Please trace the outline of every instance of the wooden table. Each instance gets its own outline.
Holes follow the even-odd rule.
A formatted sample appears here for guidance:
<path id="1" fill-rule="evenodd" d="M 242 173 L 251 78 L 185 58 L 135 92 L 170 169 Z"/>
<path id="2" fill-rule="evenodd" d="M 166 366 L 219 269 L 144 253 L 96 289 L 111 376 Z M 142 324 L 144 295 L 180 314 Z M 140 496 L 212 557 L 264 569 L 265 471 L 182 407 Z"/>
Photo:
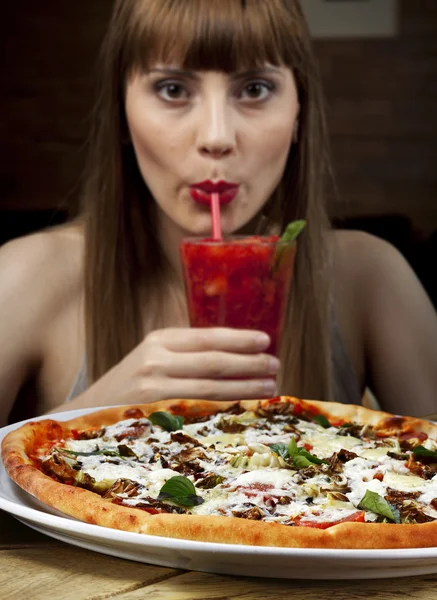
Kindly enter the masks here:
<path id="1" fill-rule="evenodd" d="M 264 579 L 218 575 L 159 567 L 115 558 L 68 545 L 38 533 L 22 524 L 6 513 L 0 510 L 0 597 L 4 600 L 19 600 L 26 598 L 33 600 L 107 600 L 276 600 L 280 599 L 309 600 L 316 598 L 328 598 L 335 593 L 335 600 L 357 600 L 371 598 L 386 600 L 410 599 L 435 600 L 437 596 L 437 575 L 391 579 L 350 581 L 308 581 Z"/>

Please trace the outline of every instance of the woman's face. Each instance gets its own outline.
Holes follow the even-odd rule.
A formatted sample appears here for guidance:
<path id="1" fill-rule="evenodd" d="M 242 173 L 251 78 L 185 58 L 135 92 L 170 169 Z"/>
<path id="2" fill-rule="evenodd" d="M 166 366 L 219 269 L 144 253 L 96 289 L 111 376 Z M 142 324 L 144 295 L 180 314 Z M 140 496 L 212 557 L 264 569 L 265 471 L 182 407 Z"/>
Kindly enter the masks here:
<path id="1" fill-rule="evenodd" d="M 298 113 L 298 98 L 294 78 L 289 68 L 269 67 L 255 71 L 229 74 L 212 71 L 187 71 L 167 66 L 158 65 L 146 73 L 136 74 L 128 82 L 126 94 L 126 114 L 131 139 L 143 178 L 159 207 L 159 218 L 164 229 L 177 227 L 184 235 L 208 235 L 211 230 L 210 205 L 211 191 L 215 189 L 220 193 L 222 224 L 224 233 L 232 233 L 247 224 L 264 205 L 281 180 L 292 140 Z M 212 185 L 223 182 L 216 188 Z"/>

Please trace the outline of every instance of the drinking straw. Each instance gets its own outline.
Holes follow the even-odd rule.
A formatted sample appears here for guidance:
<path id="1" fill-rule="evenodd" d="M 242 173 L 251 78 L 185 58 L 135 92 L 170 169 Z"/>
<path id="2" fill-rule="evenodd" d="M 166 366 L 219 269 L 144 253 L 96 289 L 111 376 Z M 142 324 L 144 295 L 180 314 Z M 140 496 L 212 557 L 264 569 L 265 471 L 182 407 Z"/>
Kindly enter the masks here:
<path id="1" fill-rule="evenodd" d="M 220 213 L 220 198 L 218 193 L 212 193 L 211 208 L 212 230 L 212 235 L 214 240 L 222 240 L 222 233 Z"/>

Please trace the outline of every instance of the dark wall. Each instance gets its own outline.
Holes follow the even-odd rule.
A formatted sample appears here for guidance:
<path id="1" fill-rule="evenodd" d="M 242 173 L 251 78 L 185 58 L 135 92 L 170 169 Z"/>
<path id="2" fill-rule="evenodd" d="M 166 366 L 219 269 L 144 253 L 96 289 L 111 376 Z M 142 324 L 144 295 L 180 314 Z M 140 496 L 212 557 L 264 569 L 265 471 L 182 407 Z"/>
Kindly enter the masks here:
<path id="1" fill-rule="evenodd" d="M 89 124 L 88 119 L 92 103 L 96 60 L 112 4 L 111 0 L 11 0 L 2 5 L 1 74 L 3 88 L 0 101 L 1 119 L 4 129 L 1 133 L 2 159 L 0 163 L 0 208 L 14 210 L 34 210 L 51 209 L 76 199 L 84 160 L 84 145 Z"/>
<path id="2" fill-rule="evenodd" d="M 399 0 L 400 14 L 400 32 L 397 38 L 381 40 L 317 41 L 316 50 L 320 60 L 328 107 L 328 120 L 331 132 L 332 149 L 342 203 L 335 208 L 335 214 L 353 216 L 390 213 L 399 213 L 409 216 L 416 226 L 427 232 L 437 230 L 437 0 Z"/>
<path id="3" fill-rule="evenodd" d="M 334 217 L 353 217 L 397 213 L 410 217 L 413 225 L 428 234 L 437 229 L 437 68 L 437 0 L 400 0 L 401 30 L 397 38 L 382 40 L 316 41 L 315 46 L 320 62 L 326 93 L 333 154 L 341 200 L 334 208 Z M 108 0 L 22 0 L 5 2 L 2 8 L 0 75 L 3 89 L 0 100 L 2 159 L 0 163 L 0 211 L 46 211 L 52 216 L 52 210 L 77 199 L 93 91 L 96 58 L 112 3 Z M 27 216 L 8 212 L 9 226 L 20 228 Z"/>

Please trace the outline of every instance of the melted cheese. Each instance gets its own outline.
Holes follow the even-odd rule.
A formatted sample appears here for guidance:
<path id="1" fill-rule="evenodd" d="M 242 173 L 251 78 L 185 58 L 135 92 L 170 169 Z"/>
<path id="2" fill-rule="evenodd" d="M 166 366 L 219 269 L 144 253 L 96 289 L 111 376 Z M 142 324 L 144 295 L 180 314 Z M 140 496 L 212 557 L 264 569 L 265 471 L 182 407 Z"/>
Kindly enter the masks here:
<path id="1" fill-rule="evenodd" d="M 187 477 L 196 485 L 203 474 L 221 477 L 225 480 L 211 489 L 197 488 L 196 493 L 204 499 L 203 503 L 186 511 L 195 514 L 223 514 L 231 516 L 243 516 L 255 508 L 261 510 L 264 520 L 288 523 L 294 519 L 335 522 L 353 514 L 367 491 L 372 491 L 384 498 L 388 487 L 400 491 L 417 491 L 421 493 L 417 501 L 422 503 L 427 514 L 437 519 L 437 512 L 430 504 L 437 496 L 437 475 L 430 481 L 409 473 L 404 461 L 388 456 L 389 451 L 399 453 L 399 443 L 394 438 L 390 445 L 375 447 L 374 441 L 339 435 L 335 427 L 325 429 L 315 422 L 300 421 L 292 424 L 300 431 L 299 447 L 310 444 L 310 454 L 326 460 L 344 448 L 359 456 L 340 465 L 340 470 L 334 474 L 329 471 L 329 465 L 313 466 L 301 472 L 290 459 L 286 462 L 269 448 L 271 444 L 288 444 L 294 434 L 284 431 L 285 420 L 262 420 L 265 428 L 251 427 L 256 419 L 253 412 L 249 411 L 241 415 L 217 415 L 205 422 L 186 425 L 182 431 L 198 440 L 202 446 L 198 460 L 200 475 Z M 91 440 L 69 440 L 65 448 L 78 452 L 92 452 L 107 448 L 117 451 L 119 445 L 129 446 L 138 458 L 126 456 L 107 457 L 102 455 L 78 456 L 81 469 L 96 481 L 110 484 L 118 479 L 135 481 L 144 486 L 136 497 L 123 496 L 123 500 L 132 506 L 146 497 L 157 498 L 162 487 L 169 478 L 182 474 L 177 470 L 161 466 L 161 456 L 171 468 L 177 466 L 180 453 L 190 448 L 186 444 L 173 441 L 172 434 L 152 424 L 146 419 L 141 419 L 140 424 L 149 426 L 152 440 L 148 443 L 149 434 L 139 439 L 123 438 L 123 433 L 137 421 L 131 419 L 107 427 L 102 437 Z M 243 432 L 234 434 L 221 432 L 220 423 L 223 418 L 228 422 L 238 422 L 248 426 Z M 347 501 L 338 500 L 327 493 L 340 490 L 346 497 Z M 377 515 L 367 511 L 366 521 L 376 521 Z M 427 440 L 425 446 L 435 448 L 436 442 Z"/>
<path id="2" fill-rule="evenodd" d="M 401 474 L 390 471 L 385 474 L 384 481 L 388 487 L 401 491 L 409 491 L 422 490 L 426 484 L 426 480 L 412 474 Z"/>
<path id="3" fill-rule="evenodd" d="M 389 451 L 393 451 L 393 448 L 388 447 L 383 447 L 375 448 L 371 449 L 367 449 L 360 452 L 360 456 L 367 459 L 373 460 L 377 460 L 386 456 Z"/>
<path id="4" fill-rule="evenodd" d="M 313 432 L 302 436 L 302 441 L 308 443 L 313 446 L 312 451 L 317 456 L 321 458 L 325 458 L 342 449 L 346 449 L 351 450 L 363 445 L 362 441 L 352 436 L 347 436 L 331 435 L 328 433 Z"/>

